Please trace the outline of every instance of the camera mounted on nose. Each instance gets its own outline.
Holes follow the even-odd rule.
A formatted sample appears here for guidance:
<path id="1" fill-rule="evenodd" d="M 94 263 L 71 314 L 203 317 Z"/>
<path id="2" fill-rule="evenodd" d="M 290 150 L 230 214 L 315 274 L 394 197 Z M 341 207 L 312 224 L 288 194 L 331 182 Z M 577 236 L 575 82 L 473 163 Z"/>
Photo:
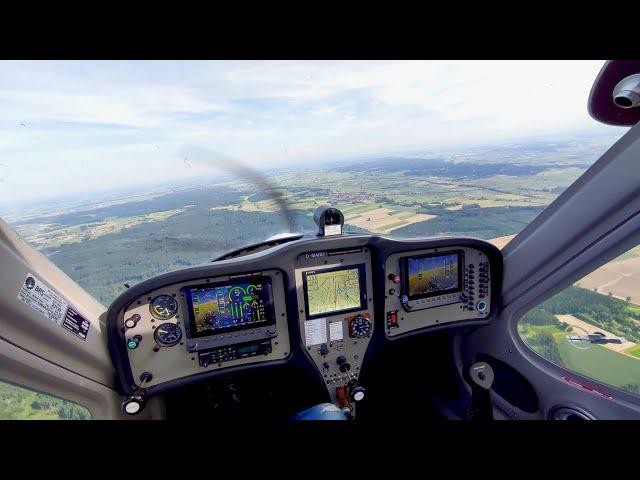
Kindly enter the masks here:
<path id="1" fill-rule="evenodd" d="M 340 210 L 329 205 L 323 205 L 318 207 L 314 213 L 314 220 L 318 227 L 318 236 L 328 236 L 341 235 L 342 233 L 344 221 L 344 216 Z"/>

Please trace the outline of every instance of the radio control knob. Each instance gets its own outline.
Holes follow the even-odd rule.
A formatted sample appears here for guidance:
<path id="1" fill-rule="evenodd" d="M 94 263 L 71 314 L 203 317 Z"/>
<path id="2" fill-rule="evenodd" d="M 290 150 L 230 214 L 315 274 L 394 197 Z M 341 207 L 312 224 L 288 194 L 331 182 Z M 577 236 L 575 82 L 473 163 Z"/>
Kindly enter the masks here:
<path id="1" fill-rule="evenodd" d="M 339 366 L 339 370 L 343 373 L 345 373 L 350 370 L 351 367 L 347 360 L 345 356 L 339 356 L 336 360 L 336 362 Z"/>

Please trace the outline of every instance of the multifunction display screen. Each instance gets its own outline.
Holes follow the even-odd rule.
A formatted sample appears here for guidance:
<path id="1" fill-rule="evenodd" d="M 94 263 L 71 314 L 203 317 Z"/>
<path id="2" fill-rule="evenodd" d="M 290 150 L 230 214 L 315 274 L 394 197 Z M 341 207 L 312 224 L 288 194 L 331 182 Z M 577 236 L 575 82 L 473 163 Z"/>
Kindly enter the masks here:
<path id="1" fill-rule="evenodd" d="M 410 299 L 415 299 L 436 296 L 461 290 L 461 254 L 457 252 L 442 254 L 432 254 L 415 257 L 409 257 L 405 258 L 405 291 Z"/>
<path id="2" fill-rule="evenodd" d="M 303 272 L 303 285 L 305 296 L 305 304 L 308 318 L 325 315 L 364 309 L 366 308 L 366 293 L 364 264 L 329 269 Z"/>
<path id="3" fill-rule="evenodd" d="M 267 277 L 260 277 L 249 280 L 228 281 L 223 284 L 216 284 L 188 287 L 184 289 L 189 308 L 190 320 L 190 337 L 198 337 L 261 326 L 275 323 L 271 286 L 271 279 Z"/>

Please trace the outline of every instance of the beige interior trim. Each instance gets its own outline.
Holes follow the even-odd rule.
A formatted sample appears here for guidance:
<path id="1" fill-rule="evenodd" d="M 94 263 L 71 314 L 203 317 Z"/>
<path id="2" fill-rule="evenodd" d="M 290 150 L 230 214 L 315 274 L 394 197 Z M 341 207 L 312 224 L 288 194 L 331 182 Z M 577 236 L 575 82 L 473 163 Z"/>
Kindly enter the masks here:
<path id="1" fill-rule="evenodd" d="M 0 219 L 0 338 L 7 341 L 25 351 L 35 354 L 28 357 L 21 357 L 29 363 L 39 357 L 70 372 L 76 373 L 85 382 L 91 380 L 107 387 L 115 387 L 115 372 L 108 353 L 106 330 L 103 323 L 106 311 L 104 307 L 42 254 L 25 242 L 7 223 Z M 28 273 L 34 274 L 62 297 L 91 323 L 87 339 L 83 340 L 62 327 L 54 323 L 32 308 L 17 299 L 17 295 Z M 15 381 L 10 376 L 5 378 L 9 381 Z"/>

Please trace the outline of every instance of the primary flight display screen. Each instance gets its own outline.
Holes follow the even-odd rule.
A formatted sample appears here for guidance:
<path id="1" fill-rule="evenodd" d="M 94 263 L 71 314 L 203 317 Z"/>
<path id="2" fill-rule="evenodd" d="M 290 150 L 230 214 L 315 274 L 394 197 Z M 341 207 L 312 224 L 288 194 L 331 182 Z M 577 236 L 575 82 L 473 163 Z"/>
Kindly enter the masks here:
<path id="1" fill-rule="evenodd" d="M 224 283 L 187 287 L 184 290 L 189 309 L 190 322 L 189 331 L 191 337 L 199 337 L 232 331 L 258 327 L 275 323 L 270 277 L 259 277 L 251 279 L 230 281 Z"/>
<path id="2" fill-rule="evenodd" d="M 457 252 L 442 254 L 432 254 L 415 257 L 409 257 L 404 259 L 405 263 L 405 292 L 408 296 L 410 300 L 421 298 L 436 296 L 461 290 L 461 254 Z"/>
<path id="3" fill-rule="evenodd" d="M 329 269 L 308 271 L 303 272 L 303 285 L 305 297 L 305 305 L 307 318 L 311 318 L 324 315 L 366 309 L 367 305 L 364 264 L 354 265 Z"/>

